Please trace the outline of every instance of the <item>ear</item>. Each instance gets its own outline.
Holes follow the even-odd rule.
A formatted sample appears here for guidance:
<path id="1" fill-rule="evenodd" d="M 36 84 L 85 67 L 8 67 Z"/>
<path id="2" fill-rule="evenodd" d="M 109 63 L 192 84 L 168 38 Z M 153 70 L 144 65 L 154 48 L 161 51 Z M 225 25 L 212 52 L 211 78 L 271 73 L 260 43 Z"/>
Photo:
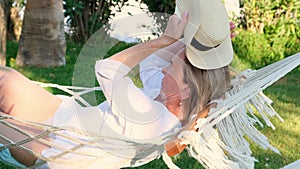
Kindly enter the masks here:
<path id="1" fill-rule="evenodd" d="M 184 100 L 190 97 L 191 93 L 190 95 L 190 89 L 189 85 L 185 84 L 184 86 L 185 86 L 183 90 L 181 92 L 181 100 Z"/>

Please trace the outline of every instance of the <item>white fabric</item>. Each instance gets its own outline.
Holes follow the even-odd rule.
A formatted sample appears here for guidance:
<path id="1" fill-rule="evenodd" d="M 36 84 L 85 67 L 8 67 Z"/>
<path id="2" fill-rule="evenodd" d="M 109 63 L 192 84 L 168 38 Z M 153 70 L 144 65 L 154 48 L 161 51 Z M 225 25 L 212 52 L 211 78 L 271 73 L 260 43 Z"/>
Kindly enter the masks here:
<path id="1" fill-rule="evenodd" d="M 121 127 L 118 132 L 123 134 L 129 137 L 134 137 L 138 139 L 142 139 L 151 138 L 161 135 L 161 133 L 170 129 L 175 126 L 179 123 L 178 119 L 171 113 L 161 103 L 154 101 L 146 95 L 139 89 L 135 86 L 131 79 L 125 76 L 130 69 L 123 64 L 119 62 L 107 59 L 109 60 L 98 61 L 96 64 L 96 73 L 98 81 L 107 100 L 108 107 L 101 104 L 98 108 L 106 110 L 111 107 L 114 111 L 110 111 L 117 119 L 119 124 L 112 127 L 114 128 L 118 126 Z M 142 119 L 133 119 L 131 122 L 130 115 L 126 112 L 126 108 L 132 110 L 134 116 L 137 116 L 138 114 L 142 114 Z M 153 119 L 152 116 L 149 117 L 150 121 L 148 122 L 143 121 L 149 114 L 153 114 Z M 116 105 L 119 104 L 124 104 L 124 102 L 129 103 L 122 107 L 122 105 Z M 119 83 L 123 81 L 123 85 Z M 114 89 L 114 85 L 118 85 Z M 120 85 L 125 88 L 118 87 Z M 125 113 L 121 112 L 125 110 Z"/>
<path id="2" fill-rule="evenodd" d="M 71 128 L 62 132 L 62 134 L 87 142 L 92 140 L 93 134 L 89 137 L 72 133 L 72 128 L 74 128 L 105 137 L 116 137 L 122 139 L 153 144 L 158 137 L 165 134 L 172 133 L 177 129 L 181 127 L 179 120 L 160 103 L 153 100 L 157 95 L 160 89 L 162 76 L 160 70 L 169 63 L 163 62 L 159 57 L 152 55 L 141 64 L 141 75 L 144 88 L 143 90 L 136 87 L 130 79 L 126 75 L 130 70 L 127 66 L 119 62 L 107 59 L 97 61 L 95 68 L 97 79 L 107 100 L 96 107 L 82 107 L 71 97 L 63 96 L 59 96 L 63 101 L 61 105 L 53 117 L 50 121 L 50 125 L 65 128 Z M 47 159 L 47 165 L 51 168 L 100 168 L 118 168 L 139 165 L 160 157 L 164 147 L 159 139 L 160 145 L 148 154 L 143 154 L 142 157 L 137 157 L 137 154 L 142 154 L 143 150 L 132 149 L 126 150 L 126 143 L 117 142 L 98 142 L 94 145 L 86 145 L 81 148 L 52 161 Z M 122 110 L 132 110 L 132 113 L 147 113 L 140 117 L 150 117 L 151 121 L 143 122 L 131 120 L 129 116 L 123 115 L 118 108 L 118 101 L 121 97 L 120 103 L 125 102 L 128 108 L 119 108 Z M 75 144 L 79 144 L 58 135 L 49 135 L 55 146 L 63 147 L 67 149 L 76 146 Z M 42 155 L 48 159 L 60 155 L 62 151 L 53 147 L 43 151 Z M 116 82 L 121 85 L 129 90 L 124 90 L 114 89 Z M 118 90 L 117 96 L 113 93 Z M 136 157 L 135 161 L 131 160 Z M 158 63 L 156 67 L 154 63 Z"/>
<path id="3" fill-rule="evenodd" d="M 276 116 L 282 120 L 278 114 L 272 109 L 270 100 L 260 92 L 300 64 L 300 53 L 294 55 L 272 64 L 256 71 L 245 71 L 241 73 L 238 79 L 232 81 L 235 87 L 228 93 L 225 100 L 218 100 L 218 106 L 215 108 L 211 108 L 208 117 L 197 121 L 197 125 L 198 131 L 183 131 L 179 136 L 186 141 L 182 144 L 190 144 L 188 149 L 191 156 L 198 160 L 201 163 L 209 159 L 215 159 L 210 161 L 217 163 L 205 162 L 207 168 L 221 168 L 230 165 L 235 166 L 237 162 L 240 168 L 253 168 L 254 164 L 255 158 L 251 157 L 251 152 L 247 143 L 243 143 L 242 137 L 246 135 L 256 143 L 264 148 L 270 148 L 274 151 L 279 153 L 276 149 L 269 145 L 267 138 L 260 134 L 255 128 L 254 123 L 262 124 L 255 116 L 253 108 L 257 110 L 263 117 L 269 127 L 274 127 L 268 118 L 272 116 Z M 58 156 L 66 155 L 57 159 L 56 157 L 44 158 L 37 154 L 40 158 L 36 163 L 35 168 L 45 160 L 51 163 L 57 161 L 63 163 L 66 158 L 83 155 L 97 158 L 90 163 L 85 161 L 88 159 L 77 158 L 67 165 L 78 165 L 78 163 L 84 162 L 84 167 L 88 167 L 87 164 L 90 164 L 89 168 L 103 168 L 103 164 L 109 163 L 107 167 L 117 168 L 117 166 L 128 165 L 128 161 L 116 160 L 116 165 L 110 163 L 110 161 L 113 156 L 99 153 L 100 152 L 93 153 L 93 150 L 102 150 L 100 149 L 91 149 L 100 144 L 90 144 L 90 137 L 87 139 L 77 135 L 82 132 L 69 129 L 62 129 L 44 124 L 39 124 L 27 122 L 8 115 L 0 115 L 4 119 L 13 119 L 21 123 L 29 124 L 37 127 L 46 129 L 47 133 L 56 133 L 50 138 L 57 139 L 53 142 L 63 142 L 59 145 L 54 146 L 66 146 L 60 148 L 61 152 L 65 149 L 68 150 Z M 113 140 L 116 142 L 108 142 L 102 147 L 114 148 L 116 144 L 121 145 L 126 145 L 119 151 L 129 151 L 128 146 L 143 145 L 137 148 L 151 147 L 145 151 L 145 148 L 135 152 L 144 152 L 148 155 L 150 151 L 161 155 L 162 147 L 158 145 L 153 145 L 141 144 L 141 140 L 134 142 L 127 142 L 123 140 Z M 38 84 L 44 87 L 54 87 L 71 94 L 77 99 L 83 94 L 90 91 L 99 90 L 99 87 L 95 88 L 91 88 L 68 86 L 62 86 L 55 84 L 47 84 L 38 82 Z M 131 166 L 136 166 L 144 164 L 152 160 L 148 156 L 144 156 L 146 160 L 141 158 L 135 159 L 135 163 L 130 163 Z M 172 164 L 172 160 L 164 155 L 168 167 L 177 168 L 176 165 Z M 75 104 L 74 100 L 67 97 L 62 97 L 66 104 Z M 99 158 L 105 159 L 102 164 L 93 165 Z M 82 144 L 79 147 L 73 146 L 72 149 L 67 149 L 71 144 Z M 299 163 L 297 162 L 287 166 L 293 167 Z M 178 131 L 166 131 L 168 132 L 178 134 Z M 72 92 L 72 90 L 83 90 L 78 92 Z M 65 120 L 71 116 L 66 115 Z M 32 137 L 35 141 L 40 139 Z M 51 151 L 55 153 L 55 148 Z M 225 153 L 221 153 L 222 148 Z M 109 139 L 100 137 L 100 139 Z M 78 141 L 73 143 L 74 139 Z M 229 157 L 230 161 L 224 155 Z M 84 151 L 90 149 L 92 151 Z M 247 115 L 245 110 L 248 110 Z M 33 152 L 27 149 L 28 152 Z M 86 147 L 81 148 L 82 145 Z"/>
<path id="4" fill-rule="evenodd" d="M 161 58 L 154 54 L 152 54 L 140 63 L 140 79 L 142 80 L 143 84 L 143 92 L 151 98 L 153 99 L 157 97 L 160 91 L 161 87 L 162 78 L 164 77 L 163 73 L 160 71 L 164 68 L 167 67 L 170 63 Z"/>

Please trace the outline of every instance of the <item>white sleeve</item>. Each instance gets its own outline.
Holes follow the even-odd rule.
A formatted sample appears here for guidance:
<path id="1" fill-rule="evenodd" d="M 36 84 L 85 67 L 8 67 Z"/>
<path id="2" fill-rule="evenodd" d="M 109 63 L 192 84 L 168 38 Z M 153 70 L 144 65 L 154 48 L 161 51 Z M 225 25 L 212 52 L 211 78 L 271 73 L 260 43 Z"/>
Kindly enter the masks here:
<path id="1" fill-rule="evenodd" d="M 147 118 L 146 117 L 145 113 L 148 112 L 148 115 L 155 114 L 155 112 L 152 106 L 158 103 L 156 103 L 146 95 L 134 84 L 130 78 L 126 76 L 130 69 L 130 68 L 120 62 L 114 60 L 107 59 L 103 60 L 97 61 L 96 66 L 96 76 L 108 103 L 112 110 L 114 115 L 120 115 L 119 113 L 126 116 L 134 116 L 129 118 L 135 118 L 139 113 L 143 113 L 143 119 Z"/>
<path id="2" fill-rule="evenodd" d="M 111 97 L 112 91 L 112 86 L 114 79 L 118 79 L 123 78 L 127 75 L 130 70 L 130 68 L 124 64 L 123 64 L 120 62 L 113 60 L 107 59 L 103 59 L 105 60 L 98 60 L 95 65 L 95 72 L 97 80 L 99 84 L 100 85 L 108 103 L 112 103 L 111 102 L 112 95 Z"/>
<path id="3" fill-rule="evenodd" d="M 129 119 L 134 118 L 140 117 L 142 121 L 143 120 L 147 119 L 147 116 L 153 116 L 157 111 L 153 109 L 153 105 L 157 104 L 145 94 L 137 87 L 135 85 L 130 78 L 125 75 L 130 71 L 130 68 L 120 62 L 114 60 L 106 59 L 104 60 L 97 61 L 96 66 L 96 76 L 108 103 L 111 108 L 114 115 L 119 117 L 120 115 Z M 141 114 L 141 117 L 137 116 Z"/>
<path id="4" fill-rule="evenodd" d="M 164 76 L 161 71 L 164 68 L 170 64 L 170 63 L 166 61 L 158 56 L 154 54 L 152 54 L 140 63 L 140 78 L 142 82 L 144 89 L 144 91 L 149 97 L 154 98 L 159 94 L 161 87 L 161 83 Z"/>
<path id="5" fill-rule="evenodd" d="M 164 132 L 168 131 L 171 128 L 178 125 L 179 121 L 174 115 L 170 113 L 164 105 L 159 102 L 155 101 L 151 99 L 137 87 L 135 85 L 130 78 L 126 77 L 126 75 L 130 69 L 125 65 L 117 61 L 107 59 L 103 60 L 97 61 L 96 66 L 96 73 L 97 79 L 102 88 L 104 94 L 106 98 L 111 109 L 112 113 L 118 120 L 119 125 L 123 127 L 123 131 L 122 134 L 131 138 L 141 139 L 150 138 L 160 135 Z"/>

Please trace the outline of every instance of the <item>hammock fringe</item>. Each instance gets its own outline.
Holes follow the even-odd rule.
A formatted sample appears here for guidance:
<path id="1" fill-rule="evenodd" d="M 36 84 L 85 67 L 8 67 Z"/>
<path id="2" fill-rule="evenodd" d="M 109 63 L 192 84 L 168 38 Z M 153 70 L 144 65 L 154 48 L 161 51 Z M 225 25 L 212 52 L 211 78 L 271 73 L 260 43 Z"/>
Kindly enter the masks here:
<path id="1" fill-rule="evenodd" d="M 60 128 L 48 125 L 20 120 L 8 115 L 0 115 L 0 123 L 12 128 L 18 132 L 28 136 L 28 139 L 16 143 L 0 134 L 0 138 L 7 140 L 8 144 L 0 146 L 0 150 L 12 146 L 17 146 L 30 153 L 36 155 L 39 159 L 34 166 L 28 167 L 31 168 L 42 166 L 48 161 L 52 161 L 64 163 L 62 159 L 70 154 L 74 154 L 84 156 L 96 156 L 89 164 L 84 161 L 76 161 L 76 163 L 83 163 L 85 167 L 103 157 L 105 154 L 100 155 L 95 153 L 90 154 L 79 150 L 85 146 L 96 146 L 95 142 L 103 142 L 112 148 L 118 149 L 123 145 L 128 145 L 119 151 L 133 151 L 137 149 L 144 150 L 142 157 L 145 157 L 142 162 L 132 163 L 132 166 L 138 166 L 150 162 L 153 158 L 146 159 L 148 154 L 154 153 L 154 149 L 159 149 L 158 154 L 162 156 L 168 167 L 172 169 L 180 168 L 176 166 L 163 150 L 163 144 L 176 134 L 183 140 L 181 143 L 187 145 L 187 150 L 190 156 L 194 158 L 206 168 L 216 169 L 241 168 L 253 168 L 256 160 L 252 155 L 248 140 L 252 141 L 265 149 L 270 149 L 277 153 L 281 153 L 277 149 L 270 144 L 267 137 L 262 134 L 256 127 L 258 125 L 262 127 L 265 125 L 270 127 L 275 130 L 275 128 L 270 119 L 276 116 L 280 121 L 284 121 L 276 112 L 271 105 L 272 101 L 261 92 L 266 88 L 292 70 L 300 64 L 300 53 L 299 53 L 257 70 L 245 70 L 234 79 L 232 80 L 233 88 L 225 94 L 226 99 L 217 101 L 217 107 L 211 109 L 207 118 L 203 119 L 198 119 L 196 125 L 197 131 L 192 130 L 177 132 L 156 139 L 157 144 L 152 146 L 146 143 L 138 143 L 128 140 L 123 140 L 119 138 L 109 138 L 98 135 L 93 135 L 93 140 L 86 142 L 73 136 L 81 135 L 83 138 L 92 135 L 88 133 L 69 128 Z M 68 93 L 77 100 L 81 101 L 85 106 L 91 106 L 80 96 L 86 93 L 102 89 L 98 87 L 87 88 L 83 87 L 63 86 L 55 84 L 50 84 L 35 82 L 43 87 L 52 87 L 57 88 Z M 24 146 L 24 144 L 33 140 L 57 149 L 58 153 L 52 156 L 47 157 L 32 151 Z M 55 145 L 50 141 L 43 138 L 47 134 L 62 138 L 71 142 L 72 146 L 66 147 L 60 147 Z M 11 121 L 25 124 L 41 130 L 41 133 L 34 135 L 27 135 L 25 131 L 15 126 Z M 117 144 L 111 145 L 107 144 L 112 142 Z M 72 162 L 68 165 L 72 166 Z"/>
<path id="2" fill-rule="evenodd" d="M 254 163 L 258 161 L 252 156 L 252 152 L 247 138 L 249 139 L 264 149 L 269 149 L 276 153 L 280 154 L 279 150 L 270 145 L 268 138 L 261 133 L 256 127 L 257 124 L 263 127 L 263 123 L 259 120 L 259 116 L 263 119 L 267 126 L 272 128 L 273 130 L 277 129 L 269 119 L 275 116 L 282 122 L 284 122 L 283 118 L 275 111 L 271 105 L 273 101 L 264 94 L 263 94 L 262 90 L 269 86 L 290 71 L 300 64 L 300 56 L 297 54 L 256 71 L 248 69 L 242 72 L 234 79 L 232 81 L 233 88 L 225 94 L 225 100 L 217 100 L 217 108 L 212 108 L 207 118 L 205 119 L 198 119 L 196 127 L 197 127 L 198 131 L 183 131 L 178 136 L 178 138 L 183 139 L 182 144 L 188 145 L 188 151 L 190 155 L 201 163 L 206 168 L 214 169 L 215 168 L 243 168 L 247 169 L 254 168 Z M 234 103 L 236 105 L 227 105 Z M 235 101 L 240 99 L 240 102 Z M 255 81 L 254 79 L 259 79 Z"/>

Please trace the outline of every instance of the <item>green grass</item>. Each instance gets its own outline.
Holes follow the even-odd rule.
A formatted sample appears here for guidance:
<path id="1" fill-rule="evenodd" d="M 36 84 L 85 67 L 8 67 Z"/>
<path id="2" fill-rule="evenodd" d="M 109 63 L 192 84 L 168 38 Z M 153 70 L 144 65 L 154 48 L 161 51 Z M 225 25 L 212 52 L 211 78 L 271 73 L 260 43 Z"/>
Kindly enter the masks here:
<path id="1" fill-rule="evenodd" d="M 279 155 L 268 150 L 264 150 L 254 144 L 250 144 L 253 151 L 253 156 L 257 158 L 259 161 L 255 166 L 256 169 L 264 169 L 266 168 L 275 169 L 279 168 L 299 159 L 300 159 L 300 79 L 300 68 L 297 68 L 286 76 L 265 90 L 265 94 L 271 98 L 274 102 L 273 105 L 276 111 L 284 118 L 285 122 L 283 124 L 275 118 L 271 120 L 275 125 L 277 127 L 275 131 L 267 127 L 259 130 L 269 138 L 271 144 L 280 150 L 281 154 Z M 23 67 L 19 67 L 15 65 L 15 57 L 17 53 L 17 44 L 12 42 L 8 42 L 8 60 L 8 65 L 13 68 L 19 71 L 29 78 L 33 80 L 49 83 L 55 83 L 63 85 L 72 85 L 74 65 L 82 47 L 71 43 L 67 43 L 67 53 L 66 55 L 67 65 L 55 68 L 45 68 Z M 188 156 L 187 152 L 184 152 L 172 160 L 181 168 L 188 169 L 200 169 L 202 168 L 197 161 Z M 157 168 L 167 168 L 162 159 L 158 159 L 138 168 L 140 169 Z M 236 57 L 232 67 L 239 69 L 244 69 L 248 67 L 248 65 L 243 63 Z M 111 50 L 111 54 L 125 48 L 121 46 Z M 46 89 L 56 94 L 62 93 L 60 91 L 53 89 Z M 0 164 L 0 168 L 11 168 L 3 164 Z M 104 99 L 102 95 L 98 96 L 100 101 Z"/>

